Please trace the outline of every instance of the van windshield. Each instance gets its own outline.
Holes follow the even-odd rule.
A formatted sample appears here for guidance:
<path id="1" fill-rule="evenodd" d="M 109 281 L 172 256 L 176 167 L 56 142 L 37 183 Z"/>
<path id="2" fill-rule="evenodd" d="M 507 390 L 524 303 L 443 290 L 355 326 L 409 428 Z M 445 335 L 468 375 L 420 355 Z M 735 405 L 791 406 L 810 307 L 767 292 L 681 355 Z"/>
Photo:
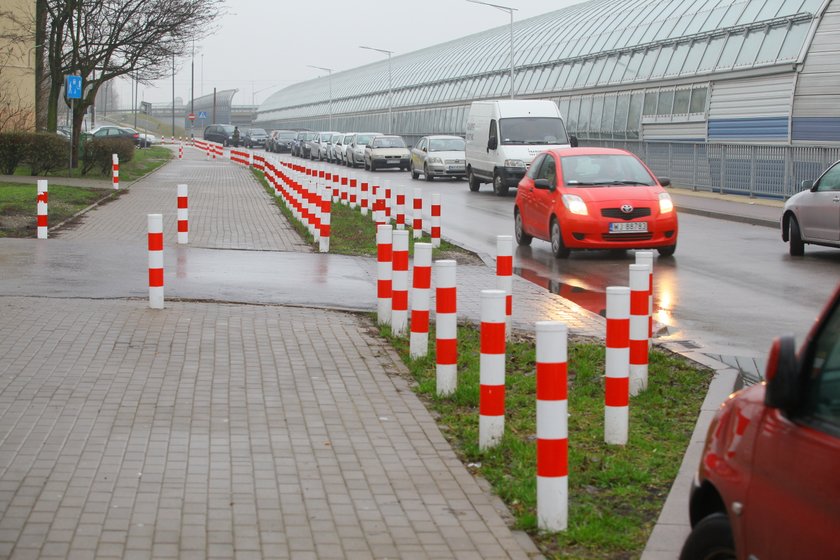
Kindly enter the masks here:
<path id="1" fill-rule="evenodd" d="M 500 144 L 513 145 L 560 145 L 569 144 L 567 133 L 562 119 L 554 117 L 519 117 L 500 119 Z"/>

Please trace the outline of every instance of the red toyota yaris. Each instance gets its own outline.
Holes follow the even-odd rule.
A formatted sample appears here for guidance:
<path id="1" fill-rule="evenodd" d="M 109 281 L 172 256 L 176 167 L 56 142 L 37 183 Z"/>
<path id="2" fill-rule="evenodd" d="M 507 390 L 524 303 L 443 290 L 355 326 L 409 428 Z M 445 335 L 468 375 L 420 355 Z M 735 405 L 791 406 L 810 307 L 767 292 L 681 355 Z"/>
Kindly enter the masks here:
<path id="1" fill-rule="evenodd" d="M 516 240 L 521 245 L 529 245 L 533 237 L 549 241 L 556 258 L 567 258 L 573 249 L 657 249 L 661 256 L 673 256 L 677 245 L 678 221 L 671 197 L 663 187 L 671 184 L 667 178 L 658 179 L 638 157 L 624 150 L 601 148 L 562 148 L 547 151 L 537 156 L 518 186 L 514 211 Z"/>

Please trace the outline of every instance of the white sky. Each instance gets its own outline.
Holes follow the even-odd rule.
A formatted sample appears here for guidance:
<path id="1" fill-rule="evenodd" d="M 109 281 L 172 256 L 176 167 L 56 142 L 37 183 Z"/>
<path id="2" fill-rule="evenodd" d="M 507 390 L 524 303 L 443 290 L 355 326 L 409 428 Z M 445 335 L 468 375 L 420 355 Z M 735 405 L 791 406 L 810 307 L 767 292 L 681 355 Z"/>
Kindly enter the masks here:
<path id="1" fill-rule="evenodd" d="M 220 90 L 235 88 L 239 90 L 233 100 L 235 105 L 260 103 L 280 88 L 327 74 L 306 65 L 330 68 L 336 73 L 383 59 L 384 54 L 358 48 L 362 45 L 393 51 L 395 56 L 492 28 L 509 25 L 509 13 L 492 7 L 469 3 L 465 0 L 424 0 L 412 2 L 400 0 L 227 0 L 227 13 L 218 20 L 217 29 L 211 37 L 195 44 L 195 97 L 212 93 L 214 87 Z M 582 2 L 583 0 L 491 0 L 491 2 L 515 8 L 514 17 L 517 21 Z M 170 78 L 148 86 L 139 86 L 139 100 L 169 103 L 172 96 L 172 82 Z M 191 59 L 176 60 L 175 96 L 188 100 L 190 96 L 190 73 Z M 131 86 L 123 81 L 117 88 L 122 106 L 128 108 L 131 100 Z"/>

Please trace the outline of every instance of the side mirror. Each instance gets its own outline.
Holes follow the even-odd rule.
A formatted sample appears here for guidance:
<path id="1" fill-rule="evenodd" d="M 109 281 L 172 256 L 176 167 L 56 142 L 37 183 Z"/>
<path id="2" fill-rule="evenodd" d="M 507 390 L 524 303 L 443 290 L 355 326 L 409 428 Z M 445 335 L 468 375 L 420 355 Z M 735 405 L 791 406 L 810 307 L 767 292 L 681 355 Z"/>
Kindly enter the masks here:
<path id="1" fill-rule="evenodd" d="M 574 135 L 570 135 L 569 139 L 571 148 L 572 147 L 578 147 L 579 143 L 578 138 Z"/>
<path id="2" fill-rule="evenodd" d="M 552 186 L 549 180 L 544 178 L 534 180 L 534 184 L 535 188 L 543 190 L 552 190 Z"/>
<path id="3" fill-rule="evenodd" d="M 803 180 L 800 185 L 801 189 L 804 190 L 809 190 L 813 188 L 814 186 L 814 182 L 810 180 Z"/>
<path id="4" fill-rule="evenodd" d="M 670 186 L 671 184 L 670 178 L 666 177 L 659 177 L 658 180 L 661 186 L 666 187 L 666 186 Z"/>
<path id="5" fill-rule="evenodd" d="M 498 145 L 498 141 L 497 137 L 493 136 L 491 136 L 488 141 L 487 147 L 488 151 L 497 149 Z"/>
<path id="6" fill-rule="evenodd" d="M 423 152 L 428 153 L 428 148 L 426 147 L 425 146 L 422 150 Z"/>
<path id="7" fill-rule="evenodd" d="M 799 403 L 800 397 L 800 386 L 798 378 L 798 368 L 794 337 L 790 335 L 786 335 L 777 338 L 773 341 L 768 358 L 765 375 L 766 383 L 764 405 L 784 411 L 793 411 Z"/>

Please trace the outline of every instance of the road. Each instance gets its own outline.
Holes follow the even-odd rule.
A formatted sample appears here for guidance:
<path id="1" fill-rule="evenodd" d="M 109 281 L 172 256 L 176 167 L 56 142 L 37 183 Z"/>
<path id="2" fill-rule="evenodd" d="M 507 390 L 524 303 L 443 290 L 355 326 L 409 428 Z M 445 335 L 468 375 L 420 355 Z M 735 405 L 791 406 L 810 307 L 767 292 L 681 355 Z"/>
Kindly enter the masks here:
<path id="1" fill-rule="evenodd" d="M 805 258 L 791 258 L 776 229 L 681 213 L 678 249 L 673 258 L 655 258 L 655 319 L 659 325 L 659 340 L 683 341 L 688 346 L 698 345 L 711 353 L 762 359 L 775 336 L 791 332 L 801 341 L 822 306 L 837 285 L 840 271 L 840 250 L 808 246 Z M 477 193 L 470 193 L 465 181 L 413 181 L 407 173 L 391 170 L 372 173 L 360 169 L 350 173 L 410 189 L 421 188 L 427 201 L 434 192 L 440 193 L 442 201 L 442 233 L 445 238 L 474 251 L 495 256 L 496 235 L 513 233 L 512 213 L 515 191 L 505 198 L 495 197 L 487 184 Z M 627 285 L 628 265 L 634 262 L 633 251 L 606 251 L 576 252 L 567 260 L 555 260 L 546 241 L 534 240 L 532 247 L 517 247 L 515 254 L 516 273 L 595 312 L 603 312 L 607 285 Z M 320 164 L 341 172 L 351 171 L 344 167 Z"/>

